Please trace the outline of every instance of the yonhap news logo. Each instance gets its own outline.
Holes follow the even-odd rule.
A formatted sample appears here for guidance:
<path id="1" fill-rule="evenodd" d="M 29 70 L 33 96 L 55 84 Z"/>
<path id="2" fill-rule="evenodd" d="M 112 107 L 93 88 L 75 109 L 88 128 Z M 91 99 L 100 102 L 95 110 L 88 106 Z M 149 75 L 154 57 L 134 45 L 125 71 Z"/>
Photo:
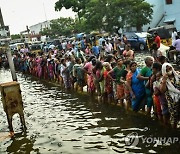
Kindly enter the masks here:
<path id="1" fill-rule="evenodd" d="M 137 146 L 139 142 L 142 142 L 144 144 L 157 144 L 162 145 L 171 144 L 180 143 L 180 138 L 178 137 L 155 137 L 149 136 L 151 137 L 145 137 L 139 136 L 137 132 L 134 132 L 130 133 L 124 138 L 125 142 L 126 145 L 129 146 Z"/>
<path id="2" fill-rule="evenodd" d="M 139 133 L 133 132 L 129 134 L 125 137 L 125 144 L 128 146 L 136 146 L 139 142 L 138 134 Z"/>

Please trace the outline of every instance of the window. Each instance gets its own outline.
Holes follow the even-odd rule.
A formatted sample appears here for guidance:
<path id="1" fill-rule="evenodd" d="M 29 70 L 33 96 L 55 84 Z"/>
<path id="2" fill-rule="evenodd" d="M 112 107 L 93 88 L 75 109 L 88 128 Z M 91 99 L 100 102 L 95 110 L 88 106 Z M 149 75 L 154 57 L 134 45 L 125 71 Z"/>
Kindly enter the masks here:
<path id="1" fill-rule="evenodd" d="M 172 4 L 172 0 L 166 0 L 166 4 Z"/>

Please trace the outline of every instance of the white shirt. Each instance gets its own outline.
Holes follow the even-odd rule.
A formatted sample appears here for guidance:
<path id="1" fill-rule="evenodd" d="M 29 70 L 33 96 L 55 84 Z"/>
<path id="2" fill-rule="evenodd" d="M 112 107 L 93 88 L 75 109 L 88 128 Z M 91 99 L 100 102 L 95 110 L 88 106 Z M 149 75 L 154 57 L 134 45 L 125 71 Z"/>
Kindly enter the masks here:
<path id="1" fill-rule="evenodd" d="M 172 33 L 172 37 L 171 35 L 172 41 L 172 46 L 175 40 L 176 41 L 177 32 L 175 31 L 173 32 Z"/>
<path id="2" fill-rule="evenodd" d="M 111 43 L 107 43 L 109 44 L 106 44 L 106 51 L 110 53 L 112 51 L 112 47 L 113 48 Z"/>

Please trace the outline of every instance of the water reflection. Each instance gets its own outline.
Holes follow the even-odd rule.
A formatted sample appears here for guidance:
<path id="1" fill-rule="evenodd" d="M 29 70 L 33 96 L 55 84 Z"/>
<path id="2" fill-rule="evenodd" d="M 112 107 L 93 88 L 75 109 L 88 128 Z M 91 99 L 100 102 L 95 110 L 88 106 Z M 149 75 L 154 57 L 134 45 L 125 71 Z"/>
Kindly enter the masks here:
<path id="1" fill-rule="evenodd" d="M 27 134 L 21 133 L 16 133 L 14 137 L 11 138 L 10 142 L 11 142 L 7 148 L 6 152 L 7 151 L 9 153 L 29 153 L 33 151 L 35 152 L 39 152 L 39 150 L 37 149 L 32 148 L 34 147 L 34 142 L 36 141 L 34 137 L 30 137 L 30 140 L 27 136 Z"/>
<path id="2" fill-rule="evenodd" d="M 0 147 L 0 153 L 40 153 L 44 154 L 48 153 L 57 154 L 61 153 L 66 154 L 85 154 L 83 153 L 93 154 L 97 153 L 102 154 L 125 153 L 178 153 L 179 143 L 166 145 L 154 143 L 142 143 L 141 137 L 147 138 L 150 137 L 180 137 L 180 130 L 173 130 L 164 127 L 157 121 L 140 114 L 136 114 L 132 112 L 128 112 L 123 109 L 113 105 L 99 103 L 94 99 L 85 94 L 81 95 L 77 94 L 78 93 L 65 92 L 59 87 L 39 81 L 34 78 L 18 74 L 18 80 L 21 85 L 22 94 L 24 102 L 25 112 L 25 117 L 28 129 L 26 134 L 20 133 L 15 134 L 14 138 L 10 139 L 9 138 L 1 142 Z M 138 134 L 139 142 L 136 147 L 125 145 L 125 137 L 129 134 L 134 132 Z M 0 131 L 8 131 L 5 113 L 2 111 L 2 103 L 0 103 Z M 8 71 L 0 70 L 0 82 L 6 82 L 11 81 L 10 72 Z M 13 122 L 15 132 L 20 132 L 19 127 L 20 123 L 15 115 Z"/>

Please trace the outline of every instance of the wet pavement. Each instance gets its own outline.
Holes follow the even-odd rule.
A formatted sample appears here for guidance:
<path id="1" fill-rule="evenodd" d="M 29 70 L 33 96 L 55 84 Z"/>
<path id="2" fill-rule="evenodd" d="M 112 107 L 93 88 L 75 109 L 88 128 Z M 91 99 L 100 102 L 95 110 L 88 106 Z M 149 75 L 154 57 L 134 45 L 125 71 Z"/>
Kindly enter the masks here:
<path id="1" fill-rule="evenodd" d="M 26 124 L 28 129 L 26 134 L 21 132 L 19 118 L 16 114 L 13 119 L 13 124 L 15 132 L 15 136 L 12 138 L 7 138 L 1 141 L 0 142 L 0 153 L 22 153 L 29 154 L 27 153 L 58 154 L 103 154 L 126 153 L 176 153 L 180 150 L 179 141 L 174 143 L 172 142 L 167 142 L 166 144 L 162 144 L 163 140 L 172 139 L 180 139 L 180 130 L 175 130 L 165 127 L 158 121 L 141 114 L 137 114 L 130 111 L 128 113 L 125 109 L 109 104 L 105 104 L 99 103 L 93 98 L 85 94 L 79 94 L 72 92 L 65 92 L 58 86 L 42 81 L 40 81 L 35 78 L 18 73 L 18 81 L 21 85 L 22 95 L 24 103 L 24 109 Z M 8 132 L 8 125 L 1 101 L 0 102 L 0 133 Z M 9 70 L 0 69 L 0 83 L 8 82 L 12 80 L 11 75 Z M 141 53 L 137 57 L 140 66 L 144 64 L 144 59 L 141 58 L 146 54 Z M 128 142 L 127 135 L 130 136 L 134 135 L 137 137 L 132 141 Z"/>

